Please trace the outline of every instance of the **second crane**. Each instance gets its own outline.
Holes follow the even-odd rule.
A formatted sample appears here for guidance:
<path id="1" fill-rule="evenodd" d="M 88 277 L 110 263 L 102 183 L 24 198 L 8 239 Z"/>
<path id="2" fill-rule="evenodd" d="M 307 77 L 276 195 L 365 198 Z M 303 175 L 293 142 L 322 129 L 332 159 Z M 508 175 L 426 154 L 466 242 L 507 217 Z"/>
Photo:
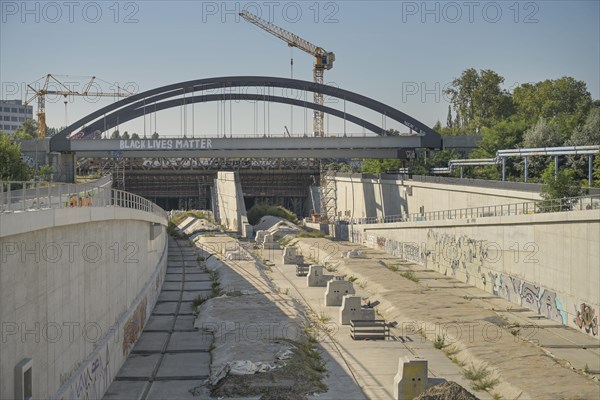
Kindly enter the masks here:
<path id="1" fill-rule="evenodd" d="M 335 58 L 335 54 L 327 51 L 274 24 L 246 11 L 244 11 L 239 14 L 242 18 L 279 38 L 283 40 L 291 47 L 296 47 L 315 57 L 315 62 L 313 70 L 313 74 L 314 82 L 318 84 L 324 84 L 324 71 L 332 69 Z M 324 137 L 324 112 L 315 109 L 313 121 L 313 135 L 316 137 Z M 316 90 L 313 95 L 313 100 L 315 104 L 323 106 L 324 102 L 324 95 Z"/>

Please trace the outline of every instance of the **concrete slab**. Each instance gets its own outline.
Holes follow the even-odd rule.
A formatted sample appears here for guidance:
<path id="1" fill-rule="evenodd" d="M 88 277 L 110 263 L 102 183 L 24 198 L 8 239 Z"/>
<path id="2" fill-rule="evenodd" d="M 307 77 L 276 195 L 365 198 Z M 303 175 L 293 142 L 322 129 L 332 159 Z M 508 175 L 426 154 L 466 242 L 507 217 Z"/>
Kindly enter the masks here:
<path id="1" fill-rule="evenodd" d="M 165 276 L 165 282 L 177 282 L 182 281 L 183 277 L 183 274 L 180 273 L 176 274 L 171 273 L 167 273 Z"/>
<path id="2" fill-rule="evenodd" d="M 210 392 L 203 385 L 203 380 L 172 380 L 170 381 L 157 381 L 153 382 L 146 398 L 148 400 L 163 400 L 167 399 L 172 400 L 205 399 L 209 399 Z"/>
<path id="3" fill-rule="evenodd" d="M 145 389 L 149 382 L 141 381 L 114 381 L 109 387 L 105 394 L 103 398 L 105 400 L 141 400 Z"/>
<path id="4" fill-rule="evenodd" d="M 161 357 L 160 354 L 145 355 L 137 354 L 130 354 L 129 356 L 117 374 L 117 378 L 150 378 Z"/>
<path id="5" fill-rule="evenodd" d="M 207 281 L 211 281 L 209 274 L 205 273 L 187 273 L 186 271 L 186 282 Z"/>
<path id="6" fill-rule="evenodd" d="M 210 349 L 213 339 L 212 335 L 203 331 L 197 331 L 193 332 L 173 332 L 167 347 L 167 352 L 176 351 L 207 351 Z"/>
<path id="7" fill-rule="evenodd" d="M 188 330 L 193 330 L 194 328 L 194 322 L 196 317 L 192 315 L 177 315 L 176 320 L 174 328 L 175 331 Z"/>
<path id="8" fill-rule="evenodd" d="M 182 290 L 182 282 L 172 282 L 168 281 L 170 282 L 164 282 L 162 287 L 162 291 L 178 291 Z"/>
<path id="9" fill-rule="evenodd" d="M 194 291 L 184 291 L 182 297 L 182 301 L 191 301 L 195 300 L 198 296 L 208 296 L 210 292 L 210 290 L 198 290 Z"/>
<path id="10" fill-rule="evenodd" d="M 182 274 L 183 272 L 183 267 L 167 267 L 167 273 L 170 274 L 174 273 L 175 274 Z"/>
<path id="11" fill-rule="evenodd" d="M 193 311 L 193 303 L 190 301 L 186 302 L 182 302 L 181 301 L 179 310 L 177 314 L 178 316 L 185 315 L 192 315 Z"/>
<path id="12" fill-rule="evenodd" d="M 164 291 L 164 290 L 159 294 L 157 302 L 162 302 L 179 301 L 181 293 L 180 291 Z"/>
<path id="13" fill-rule="evenodd" d="M 151 315 L 145 327 L 144 331 L 169 331 L 173 324 L 174 316 L 158 315 Z"/>
<path id="14" fill-rule="evenodd" d="M 165 315 L 174 314 L 176 311 L 178 303 L 176 302 L 166 302 L 162 303 L 157 303 L 154 309 L 152 314 L 155 315 Z"/>
<path id="15" fill-rule="evenodd" d="M 177 259 L 179 260 L 168 260 L 168 268 L 177 267 L 183 267 L 184 265 L 184 261 L 181 259 Z"/>
<path id="16" fill-rule="evenodd" d="M 210 353 L 196 353 L 186 354 L 177 354 L 165 354 L 162 362 L 156 376 L 158 378 L 174 378 L 197 377 L 208 377 L 210 373 L 209 367 L 210 359 Z"/>
<path id="17" fill-rule="evenodd" d="M 205 282 L 188 282 L 186 278 L 186 282 L 184 284 L 184 290 L 187 291 L 202 290 L 200 291 L 208 290 L 212 290 L 212 283 L 211 281 Z"/>
<path id="18" fill-rule="evenodd" d="M 157 352 L 157 353 L 162 351 L 168 339 L 169 335 L 167 332 L 142 332 L 142 333 L 135 346 L 132 352 Z"/>

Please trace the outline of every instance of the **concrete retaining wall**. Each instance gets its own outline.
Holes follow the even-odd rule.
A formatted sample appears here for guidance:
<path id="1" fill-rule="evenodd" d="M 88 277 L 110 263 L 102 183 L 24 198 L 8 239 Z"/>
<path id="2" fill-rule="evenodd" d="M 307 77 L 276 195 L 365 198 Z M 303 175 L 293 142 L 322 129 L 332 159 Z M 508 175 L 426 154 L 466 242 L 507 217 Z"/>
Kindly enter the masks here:
<path id="1" fill-rule="evenodd" d="M 421 209 L 425 212 L 516 203 L 539 200 L 539 194 L 535 192 L 502 189 L 439 183 L 422 182 L 410 180 L 405 181 L 386 178 L 382 179 L 365 177 L 361 174 L 344 174 L 336 177 L 336 203 L 338 216 L 351 218 L 382 217 L 386 215 L 397 215 L 405 213 L 419 213 Z"/>
<path id="2" fill-rule="evenodd" d="M 167 258 L 166 220 L 156 215 L 131 209 L 90 207 L 82 208 L 48 210 L 0 215 L 0 314 L 2 337 L 0 344 L 0 398 L 14 398 L 14 366 L 26 357 L 33 360 L 33 398 L 84 399 L 101 399 L 139 336 L 152 310 L 163 282 Z"/>
<path id="3" fill-rule="evenodd" d="M 597 264 L 600 257 L 600 209 L 569 212 L 458 220 L 349 226 L 351 240 L 425 266 L 507 299 L 521 306 L 526 307 L 560 323 L 574 327 L 593 336 L 598 336 L 598 313 L 600 309 L 600 269 Z"/>

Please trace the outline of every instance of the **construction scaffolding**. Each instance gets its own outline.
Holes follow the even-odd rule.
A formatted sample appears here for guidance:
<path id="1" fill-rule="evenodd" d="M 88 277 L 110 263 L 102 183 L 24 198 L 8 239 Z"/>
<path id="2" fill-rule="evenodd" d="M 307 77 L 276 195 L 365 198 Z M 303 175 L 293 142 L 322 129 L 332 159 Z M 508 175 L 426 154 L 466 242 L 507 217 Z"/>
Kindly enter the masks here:
<path id="1" fill-rule="evenodd" d="M 326 164 L 322 162 L 320 176 L 321 194 L 321 222 L 326 223 L 333 223 L 337 216 L 337 207 L 336 203 L 337 197 L 335 176 L 337 172 L 333 169 L 326 168 Z"/>

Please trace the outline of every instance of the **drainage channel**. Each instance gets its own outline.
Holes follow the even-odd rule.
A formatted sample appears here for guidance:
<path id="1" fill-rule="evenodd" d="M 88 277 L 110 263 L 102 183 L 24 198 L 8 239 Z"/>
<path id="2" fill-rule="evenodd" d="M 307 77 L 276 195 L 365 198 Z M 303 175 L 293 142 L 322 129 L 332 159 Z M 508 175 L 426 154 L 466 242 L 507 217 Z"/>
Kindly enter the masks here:
<path id="1" fill-rule="evenodd" d="M 207 295 L 211 289 L 211 278 L 199 266 L 198 253 L 189 241 L 169 238 L 169 249 L 166 276 L 156 304 L 137 342 L 103 398 L 107 400 L 124 399 L 153 400 L 172 398 L 192 398 L 194 389 L 201 386 L 203 381 L 208 378 L 210 371 L 210 348 L 212 341 L 212 335 L 194 329 L 193 300 L 200 295 Z M 125 330 L 124 335 L 136 333 Z"/>

